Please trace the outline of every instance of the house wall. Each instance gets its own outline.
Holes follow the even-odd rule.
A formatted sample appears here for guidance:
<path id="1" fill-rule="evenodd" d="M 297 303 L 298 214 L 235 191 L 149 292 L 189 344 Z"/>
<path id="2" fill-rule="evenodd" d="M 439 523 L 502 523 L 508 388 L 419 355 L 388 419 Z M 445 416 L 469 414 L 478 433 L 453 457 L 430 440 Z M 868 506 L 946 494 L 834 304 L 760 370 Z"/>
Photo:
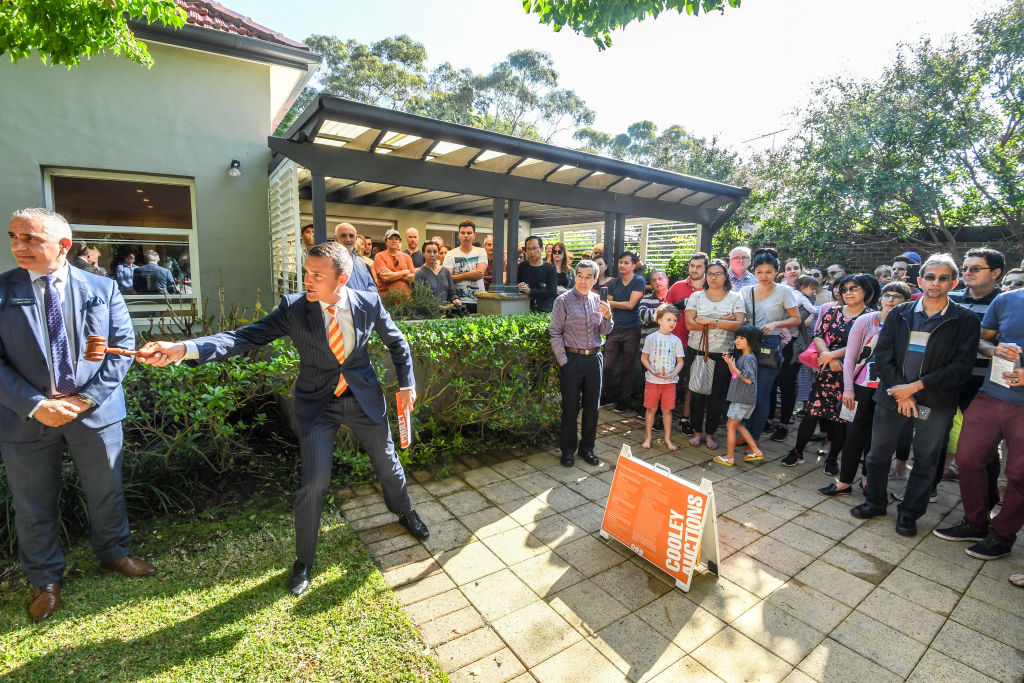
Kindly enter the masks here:
<path id="1" fill-rule="evenodd" d="M 850 250 L 845 260 L 847 268 L 854 272 L 873 272 L 876 267 L 883 264 L 891 265 L 894 257 L 909 251 L 916 251 L 923 259 L 939 251 L 949 251 L 948 248 L 923 248 L 918 244 L 905 243 L 896 239 L 882 242 L 858 244 Z M 957 243 L 957 252 L 954 256 L 960 264 L 964 255 L 970 248 L 987 247 L 998 249 L 1006 255 L 1008 264 L 1019 265 L 1022 255 L 1014 240 L 994 240 L 992 241 L 963 241 Z"/>
<path id="2" fill-rule="evenodd" d="M 252 308 L 259 287 L 264 305 L 271 305 L 267 202 L 269 150 L 266 143 L 271 118 L 269 66 L 200 52 L 149 43 L 155 64 L 151 69 L 106 54 L 83 62 L 79 68 L 47 67 L 34 55 L 15 64 L 0 59 L 0 128 L 3 132 L 3 151 L 0 155 L 0 210 L 8 215 L 18 208 L 43 205 L 43 168 L 60 167 L 178 176 L 194 179 L 198 252 L 191 257 L 199 263 L 203 297 L 216 302 L 218 282 L 223 281 L 227 302 Z M 226 173 L 232 159 L 240 159 L 243 176 L 234 179 Z M 8 248 L 0 251 L 0 271 L 15 266 Z"/>

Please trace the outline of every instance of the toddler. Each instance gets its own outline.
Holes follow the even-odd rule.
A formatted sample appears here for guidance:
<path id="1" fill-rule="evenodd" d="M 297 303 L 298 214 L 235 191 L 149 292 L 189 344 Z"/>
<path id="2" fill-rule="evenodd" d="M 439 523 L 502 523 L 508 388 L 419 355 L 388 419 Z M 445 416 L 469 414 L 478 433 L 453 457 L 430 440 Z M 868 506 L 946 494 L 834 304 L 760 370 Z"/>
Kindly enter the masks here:
<path id="1" fill-rule="evenodd" d="M 655 312 L 655 319 L 659 327 L 658 331 L 650 334 L 645 340 L 640 360 L 646 370 L 645 377 L 644 406 L 646 410 L 646 440 L 641 444 L 643 448 L 651 448 L 652 433 L 659 403 L 662 410 L 666 445 L 671 452 L 678 449 L 671 440 L 672 412 L 675 406 L 678 376 L 684 365 L 684 351 L 681 340 L 672 333 L 679 319 L 679 311 L 675 306 L 666 303 L 659 306 Z"/>

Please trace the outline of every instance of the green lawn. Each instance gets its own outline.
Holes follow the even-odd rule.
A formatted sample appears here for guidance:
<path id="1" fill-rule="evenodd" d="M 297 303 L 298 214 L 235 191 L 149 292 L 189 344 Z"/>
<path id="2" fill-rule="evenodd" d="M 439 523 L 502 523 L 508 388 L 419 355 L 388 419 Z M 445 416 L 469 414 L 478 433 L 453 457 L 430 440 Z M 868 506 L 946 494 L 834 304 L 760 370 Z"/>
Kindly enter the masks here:
<path id="1" fill-rule="evenodd" d="M 225 514 L 146 522 L 134 535 L 134 551 L 159 565 L 159 575 L 143 580 L 102 574 L 85 540 L 70 550 L 63 606 L 49 621 L 33 625 L 26 616 L 28 585 L 22 580 L 5 585 L 0 600 L 0 676 L 14 681 L 124 681 L 128 680 L 191 681 L 448 680 L 433 660 L 358 539 L 338 513 L 326 514 L 320 540 L 316 577 L 309 591 L 299 599 L 288 595 L 285 584 L 294 555 L 290 496 Z"/>

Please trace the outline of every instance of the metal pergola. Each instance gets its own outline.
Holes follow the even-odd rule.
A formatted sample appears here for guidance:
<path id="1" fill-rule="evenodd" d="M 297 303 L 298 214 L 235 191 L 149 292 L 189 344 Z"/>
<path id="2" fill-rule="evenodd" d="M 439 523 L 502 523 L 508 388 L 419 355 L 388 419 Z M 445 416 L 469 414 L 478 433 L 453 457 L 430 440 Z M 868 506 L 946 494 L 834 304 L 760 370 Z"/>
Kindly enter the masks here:
<path id="1" fill-rule="evenodd" d="M 270 171 L 289 158 L 309 172 L 302 176 L 300 190 L 311 198 L 316 242 L 327 240 L 327 202 L 493 217 L 494 262 L 503 262 L 505 250 L 516 253 L 520 221 L 529 221 L 533 229 L 604 221 L 605 252 L 622 253 L 627 218 L 640 216 L 697 224 L 701 227 L 700 248 L 709 252 L 712 236 L 737 209 L 750 190 L 547 144 L 355 102 L 330 95 L 321 95 L 300 116 L 283 137 L 269 137 L 268 144 L 275 153 Z M 497 290 L 504 284 L 501 269 L 495 269 L 492 285 Z M 516 259 L 509 259 L 508 281 L 516 282 Z"/>

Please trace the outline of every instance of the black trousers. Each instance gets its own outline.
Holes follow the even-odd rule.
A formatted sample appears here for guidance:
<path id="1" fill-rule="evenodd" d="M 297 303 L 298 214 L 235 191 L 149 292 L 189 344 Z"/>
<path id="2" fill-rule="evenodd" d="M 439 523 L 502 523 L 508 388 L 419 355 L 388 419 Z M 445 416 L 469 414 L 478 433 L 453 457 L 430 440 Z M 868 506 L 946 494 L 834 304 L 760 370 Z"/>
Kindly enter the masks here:
<path id="1" fill-rule="evenodd" d="M 798 374 L 802 364 L 793 359 L 793 344 L 791 343 L 782 348 L 782 353 L 783 364 L 776 379 L 775 386 L 772 391 L 768 419 L 774 419 L 776 415 L 775 397 L 777 392 L 781 393 L 780 422 L 784 424 L 791 424 L 796 400 Z"/>
<path id="2" fill-rule="evenodd" d="M 691 392 L 690 405 L 690 423 L 695 432 L 701 432 L 711 435 L 715 433 L 720 423 L 723 410 L 723 404 L 731 374 L 720 353 L 709 353 L 709 358 L 715 361 L 711 393 L 706 395 Z M 687 346 L 686 350 L 687 362 L 691 365 L 695 357 L 703 354 Z"/>
<path id="3" fill-rule="evenodd" d="M 857 408 L 854 419 L 847 429 L 847 435 L 841 455 L 839 479 L 840 483 L 851 485 L 856 477 L 857 470 L 870 447 L 875 404 L 873 396 L 875 389 L 858 385 L 854 387 L 854 391 Z"/>
<path id="4" fill-rule="evenodd" d="M 560 436 L 560 450 L 563 455 L 575 454 L 578 445 L 580 454 L 592 451 L 595 445 L 598 415 L 602 384 L 603 358 L 602 354 L 587 355 L 567 353 L 567 363 L 560 368 L 559 374 L 562 406 Z M 577 437 L 577 422 L 581 397 L 583 408 L 581 434 Z"/>
<path id="5" fill-rule="evenodd" d="M 831 420 L 814 416 L 808 414 L 801 420 L 798 430 L 795 449 L 798 455 L 802 456 L 804 450 L 812 437 L 817 426 L 820 422 L 828 437 L 830 442 L 830 449 L 827 460 L 836 460 L 843 448 L 847 431 L 847 423 L 842 420 Z"/>
<path id="6" fill-rule="evenodd" d="M 607 336 L 604 348 L 604 361 L 603 394 L 605 401 L 625 405 L 633 394 L 636 377 L 632 370 L 639 351 L 641 327 L 623 329 L 613 328 L 611 333 Z"/>

